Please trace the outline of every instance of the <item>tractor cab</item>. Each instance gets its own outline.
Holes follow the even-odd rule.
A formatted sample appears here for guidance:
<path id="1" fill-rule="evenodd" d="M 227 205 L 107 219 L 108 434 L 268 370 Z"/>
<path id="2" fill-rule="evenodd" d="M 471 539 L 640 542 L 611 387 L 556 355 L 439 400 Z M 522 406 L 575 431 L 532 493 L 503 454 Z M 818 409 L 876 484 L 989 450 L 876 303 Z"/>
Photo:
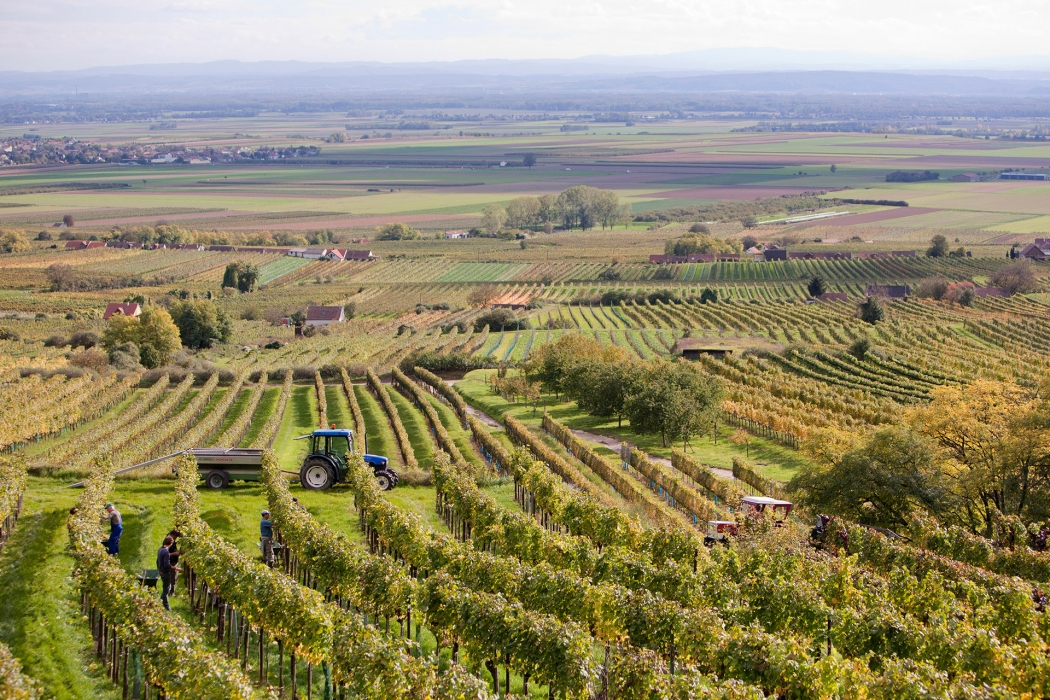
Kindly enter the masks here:
<path id="1" fill-rule="evenodd" d="M 775 525 L 780 526 L 787 518 L 793 508 L 793 503 L 764 496 L 745 496 L 740 499 L 740 507 L 744 515 L 751 513 L 764 516 L 769 515 L 774 521 Z"/>
<path id="2" fill-rule="evenodd" d="M 335 428 L 333 423 L 333 428 L 316 430 L 309 435 L 300 436 L 295 440 L 309 440 L 309 449 L 300 471 L 300 482 L 305 489 L 320 490 L 329 488 L 336 483 L 344 481 L 347 473 L 346 454 L 355 451 L 354 436 L 352 430 Z M 366 465 L 372 468 L 382 490 L 389 490 L 397 484 L 398 476 L 394 470 L 390 468 L 386 457 L 376 455 L 364 454 L 363 458 Z"/>

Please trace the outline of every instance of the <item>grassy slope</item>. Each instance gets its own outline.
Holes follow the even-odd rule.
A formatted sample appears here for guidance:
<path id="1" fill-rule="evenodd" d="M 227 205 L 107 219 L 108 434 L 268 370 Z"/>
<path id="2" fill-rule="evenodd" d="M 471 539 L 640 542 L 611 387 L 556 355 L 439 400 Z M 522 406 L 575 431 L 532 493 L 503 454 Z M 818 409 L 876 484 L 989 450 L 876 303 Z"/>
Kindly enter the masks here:
<path id="1" fill-rule="evenodd" d="M 214 436 L 216 439 L 224 434 L 234 422 L 238 419 L 245 409 L 251 396 L 251 389 L 242 389 L 233 403 L 216 432 Z"/>
<path id="2" fill-rule="evenodd" d="M 412 403 L 399 392 L 391 389 L 390 394 L 407 433 L 415 456 L 420 468 L 429 470 L 432 466 L 434 447 L 430 434 L 429 428 L 423 415 Z"/>
<path id="3" fill-rule="evenodd" d="M 276 408 L 280 395 L 281 387 L 268 387 L 260 400 L 252 419 L 249 427 L 241 441 L 239 446 L 246 447 L 252 443 L 257 437 L 263 427 Z"/>
<path id="4" fill-rule="evenodd" d="M 86 622 L 81 619 L 78 594 L 73 586 L 71 576 L 73 561 L 66 553 L 68 537 L 65 525 L 70 507 L 75 503 L 78 492 L 59 487 L 42 491 L 38 487 L 42 480 L 32 479 L 25 501 L 25 510 L 0 560 L 0 638 L 21 661 L 25 672 L 43 683 L 48 698 L 67 700 L 120 698 L 119 694 L 106 679 L 102 668 L 94 668 L 90 655 L 91 638 Z"/>
<path id="5" fill-rule="evenodd" d="M 274 442 L 273 447 L 283 470 L 295 471 L 299 469 L 309 448 L 309 440 L 295 440 L 294 438 L 311 433 L 316 428 L 318 412 L 315 390 L 313 386 L 292 386 L 292 392 Z"/>
<path id="6" fill-rule="evenodd" d="M 788 481 L 807 460 L 795 451 L 768 440 L 753 436 L 748 456 L 744 447 L 732 444 L 726 439 L 733 429 L 722 427 L 716 442 L 709 436 L 694 439 L 689 446 L 690 454 L 699 461 L 716 467 L 731 468 L 733 455 L 747 459 L 764 475 L 782 481 Z M 548 410 L 553 417 L 573 428 L 624 439 L 657 456 L 670 457 L 671 448 L 661 446 L 659 436 L 639 435 L 631 432 L 629 422 L 625 420 L 622 427 L 617 426 L 616 420 L 590 416 L 578 410 L 574 403 L 566 402 L 556 403 L 555 396 L 544 395 Z M 537 410 L 535 418 L 530 405 L 511 403 L 492 393 L 486 381 L 489 371 L 479 370 L 468 374 L 464 380 L 456 383 L 456 388 L 472 405 L 498 419 L 506 412 L 533 427 L 539 427 L 542 412 Z M 600 454 L 613 455 L 612 451 L 596 446 Z"/>
<path id="7" fill-rule="evenodd" d="M 401 460 L 396 441 L 391 428 L 380 405 L 364 386 L 355 385 L 354 389 L 366 426 L 366 434 L 367 442 L 366 451 L 370 454 L 385 456 L 389 459 L 392 465 L 401 465 Z"/>
<path id="8" fill-rule="evenodd" d="M 485 462 L 477 453 L 471 442 L 470 431 L 463 428 L 454 411 L 436 398 L 427 393 L 425 397 L 435 409 L 441 422 L 464 457 L 470 463 L 483 467 Z"/>

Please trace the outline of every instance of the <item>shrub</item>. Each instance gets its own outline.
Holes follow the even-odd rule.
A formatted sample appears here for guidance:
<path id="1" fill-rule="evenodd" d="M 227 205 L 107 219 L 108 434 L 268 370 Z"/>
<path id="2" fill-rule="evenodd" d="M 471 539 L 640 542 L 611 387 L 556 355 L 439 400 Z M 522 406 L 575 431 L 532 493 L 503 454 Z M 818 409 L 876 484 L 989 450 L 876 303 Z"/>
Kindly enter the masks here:
<path id="1" fill-rule="evenodd" d="M 847 350 L 848 354 L 854 357 L 858 360 L 863 361 L 871 348 L 871 344 L 868 338 L 860 338 L 852 343 Z"/>
<path id="2" fill-rule="evenodd" d="M 89 349 L 98 345 L 100 341 L 100 337 L 97 333 L 90 331 L 77 331 L 72 334 L 69 343 L 72 348 L 82 347 L 85 349 Z"/>
<path id="3" fill-rule="evenodd" d="M 89 349 L 73 355 L 69 360 L 70 364 L 74 366 L 92 370 L 96 372 L 101 372 L 107 368 L 109 364 L 109 357 L 104 353 L 93 349 Z"/>
<path id="4" fill-rule="evenodd" d="M 53 335 L 44 340 L 44 346 L 47 347 L 59 347 L 57 348 L 65 347 L 68 343 L 67 339 L 61 335 Z"/>
<path id="5" fill-rule="evenodd" d="M 1035 291 L 1037 284 L 1034 266 L 1028 261 L 1022 260 L 1005 265 L 994 272 L 990 279 L 992 286 L 1009 289 L 1013 293 L 1023 293 Z"/>
<path id="6" fill-rule="evenodd" d="M 8 328 L 4 327 L 0 327 L 0 340 L 9 340 L 16 341 L 20 340 L 20 335 L 16 332 Z"/>
<path id="7" fill-rule="evenodd" d="M 474 328 L 475 332 L 480 332 L 487 324 L 492 331 L 497 329 L 508 330 L 517 330 L 529 327 L 527 319 L 520 319 L 509 309 L 500 309 L 493 309 L 482 314 L 475 318 L 474 323 Z"/>
<path id="8" fill-rule="evenodd" d="M 933 277 L 922 280 L 919 284 L 916 290 L 916 295 L 922 298 L 930 298 L 936 300 L 941 300 L 947 291 L 949 284 L 945 278 L 941 277 Z"/>

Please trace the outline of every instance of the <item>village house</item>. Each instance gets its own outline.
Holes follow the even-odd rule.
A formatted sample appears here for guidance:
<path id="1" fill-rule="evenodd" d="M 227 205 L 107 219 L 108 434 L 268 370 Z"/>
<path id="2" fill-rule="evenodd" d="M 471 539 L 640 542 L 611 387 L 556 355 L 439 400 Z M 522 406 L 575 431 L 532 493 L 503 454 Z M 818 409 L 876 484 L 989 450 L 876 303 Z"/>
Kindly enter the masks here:
<path id="1" fill-rule="evenodd" d="M 1024 259 L 1040 261 L 1046 260 L 1050 255 L 1050 239 L 1044 238 L 1038 238 L 1032 243 L 1027 245 L 1020 253 L 1020 257 Z"/>
<path id="2" fill-rule="evenodd" d="M 130 317 L 138 317 L 141 313 L 141 309 L 140 304 L 131 302 L 123 303 L 116 303 L 114 302 L 107 305 L 103 318 L 107 320 L 113 316 L 118 314 Z"/>
<path id="3" fill-rule="evenodd" d="M 307 310 L 307 315 L 305 325 L 310 326 L 323 326 L 335 323 L 340 323 L 345 322 L 345 314 L 344 307 L 340 306 L 309 306 Z"/>

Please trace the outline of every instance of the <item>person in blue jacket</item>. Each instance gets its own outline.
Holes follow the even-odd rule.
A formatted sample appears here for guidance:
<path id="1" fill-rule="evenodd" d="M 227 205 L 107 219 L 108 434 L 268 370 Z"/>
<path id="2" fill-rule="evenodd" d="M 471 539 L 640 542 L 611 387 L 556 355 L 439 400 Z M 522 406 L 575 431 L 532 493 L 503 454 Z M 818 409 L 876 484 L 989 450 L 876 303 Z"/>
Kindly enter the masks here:
<path id="1" fill-rule="evenodd" d="M 260 530 L 261 548 L 264 561 L 266 565 L 272 567 L 274 562 L 273 545 L 273 527 L 269 511 L 265 509 L 262 513 L 262 518 L 260 524 Z"/>
<path id="2" fill-rule="evenodd" d="M 110 525 L 110 534 L 107 543 L 107 553 L 114 556 L 119 554 L 119 540 L 123 532 L 122 519 L 121 514 L 117 511 L 112 503 L 106 504 L 106 515 L 103 519 L 103 523 L 108 520 Z"/>

